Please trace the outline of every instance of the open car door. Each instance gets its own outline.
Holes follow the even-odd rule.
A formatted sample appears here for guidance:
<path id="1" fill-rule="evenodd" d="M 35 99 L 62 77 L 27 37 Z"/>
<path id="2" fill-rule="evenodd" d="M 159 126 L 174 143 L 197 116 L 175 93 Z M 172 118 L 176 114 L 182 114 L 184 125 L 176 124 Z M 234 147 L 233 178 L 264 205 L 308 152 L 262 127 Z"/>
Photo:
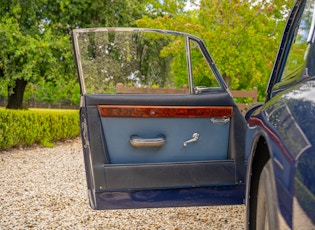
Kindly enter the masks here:
<path id="1" fill-rule="evenodd" d="M 191 35 L 176 32 L 133 28 L 98 28 L 96 29 L 75 29 L 72 34 L 78 73 L 81 87 L 80 123 L 89 198 L 91 207 L 97 209 L 164 207 L 233 204 L 243 203 L 245 191 L 244 186 L 245 120 L 235 103 L 206 48 L 201 40 Z"/>

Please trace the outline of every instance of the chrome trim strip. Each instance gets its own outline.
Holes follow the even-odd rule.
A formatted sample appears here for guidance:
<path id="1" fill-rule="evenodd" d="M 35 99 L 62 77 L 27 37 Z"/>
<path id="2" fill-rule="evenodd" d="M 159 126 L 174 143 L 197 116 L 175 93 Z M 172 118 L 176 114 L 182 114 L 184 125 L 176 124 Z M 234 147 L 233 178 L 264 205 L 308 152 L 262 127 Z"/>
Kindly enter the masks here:
<path id="1" fill-rule="evenodd" d="M 311 27 L 308 35 L 307 42 L 308 43 L 313 43 L 314 41 L 314 31 L 315 27 L 314 29 L 315 25 L 315 3 L 313 6 L 313 14 L 312 18 Z"/>
<path id="2" fill-rule="evenodd" d="M 84 82 L 83 71 L 80 54 L 80 50 L 79 46 L 78 39 L 79 34 L 75 31 L 77 30 L 73 30 L 72 35 L 73 38 L 73 42 L 75 54 L 77 65 L 77 69 L 80 81 L 81 89 L 81 95 L 85 95 L 86 93 L 85 83 Z"/>
<path id="3" fill-rule="evenodd" d="M 274 158 L 274 161 L 279 168 L 283 171 L 284 170 L 284 166 L 283 165 L 278 159 Z"/>
<path id="4" fill-rule="evenodd" d="M 190 94 L 193 94 L 194 92 L 194 86 L 193 82 L 192 67 L 191 61 L 190 44 L 190 39 L 187 37 L 185 37 L 186 49 L 186 58 L 188 74 L 189 90 Z"/>

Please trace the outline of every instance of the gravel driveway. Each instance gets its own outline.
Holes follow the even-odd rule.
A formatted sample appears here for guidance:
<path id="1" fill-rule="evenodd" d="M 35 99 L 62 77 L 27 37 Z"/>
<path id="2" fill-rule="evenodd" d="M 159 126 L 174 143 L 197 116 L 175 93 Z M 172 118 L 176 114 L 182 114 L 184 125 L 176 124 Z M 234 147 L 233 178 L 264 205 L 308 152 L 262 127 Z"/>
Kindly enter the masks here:
<path id="1" fill-rule="evenodd" d="M 0 152 L 0 229 L 125 229 L 171 229 L 175 230 L 184 229 L 244 229 L 244 205 L 229 206 L 149 209 L 103 211 L 93 211 L 89 206 L 86 191 L 86 186 L 81 144 L 79 139 L 57 143 L 54 148 L 33 147 L 26 149 L 4 151 Z"/>

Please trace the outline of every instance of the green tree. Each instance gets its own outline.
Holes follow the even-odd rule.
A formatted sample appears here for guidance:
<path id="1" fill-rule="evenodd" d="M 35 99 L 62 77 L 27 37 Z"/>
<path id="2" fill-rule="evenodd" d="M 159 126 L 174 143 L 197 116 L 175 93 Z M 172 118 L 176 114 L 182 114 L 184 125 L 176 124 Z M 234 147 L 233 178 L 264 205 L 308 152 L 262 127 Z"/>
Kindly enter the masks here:
<path id="1" fill-rule="evenodd" d="M 45 81 L 45 79 L 42 79 L 35 83 L 37 84 L 32 83 L 28 84 L 25 91 L 24 97 L 24 101 L 33 102 L 43 102 L 56 104 L 57 103 L 68 104 L 72 104 L 79 105 L 80 99 L 80 93 L 79 84 L 77 84 L 77 79 L 71 79 L 66 81 L 65 79 L 61 79 L 57 82 Z"/>
<path id="2" fill-rule="evenodd" d="M 146 0 L 136 0 L 132 1 L 124 0 L 46 0 L 47 11 L 48 13 L 47 18 L 49 18 L 56 28 L 69 32 L 69 29 L 89 27 L 107 27 L 130 26 L 135 26 L 135 20 L 141 18 L 146 12 Z"/>
<path id="3" fill-rule="evenodd" d="M 71 50 L 71 46 L 69 40 L 69 35 L 63 34 L 57 36 L 49 26 L 49 22 L 44 13 L 43 9 L 45 8 L 44 1 L 37 1 L 37 4 L 30 0 L 13 0 L 0 3 L 0 76 L 1 82 L 5 84 L 8 88 L 8 103 L 7 108 L 18 109 L 23 107 L 23 96 L 28 82 L 36 82 L 42 78 L 48 81 L 56 82 L 60 77 L 67 78 L 74 76 L 74 68 Z"/>
<path id="4" fill-rule="evenodd" d="M 172 10 L 166 7 L 165 13 L 155 18 L 150 18 L 146 16 L 136 22 L 139 27 L 151 27 L 163 29 L 182 31 L 193 34 L 203 39 L 228 85 L 233 89 L 250 89 L 254 86 L 258 87 L 262 98 L 276 54 L 288 12 L 293 2 L 286 0 L 260 1 L 222 0 L 201 0 L 195 9 L 185 11 L 185 7 L 178 11 Z M 180 2 L 182 1 L 173 0 L 173 2 Z M 170 5 L 179 5 L 174 3 Z"/>
<path id="5" fill-rule="evenodd" d="M 23 107 L 23 97 L 26 87 L 29 82 L 35 83 L 43 79 L 50 82 L 55 85 L 62 79 L 75 79 L 75 67 L 73 58 L 70 34 L 71 29 L 76 28 L 106 26 L 135 26 L 135 20 L 141 18 L 145 11 L 145 2 L 141 0 L 137 1 L 117 0 L 108 0 L 104 1 L 98 0 L 38 0 L 35 2 L 32 0 L 6 0 L 0 2 L 0 77 L 1 85 L 6 85 L 8 94 L 8 103 L 7 108 L 13 108 L 17 109 Z"/>

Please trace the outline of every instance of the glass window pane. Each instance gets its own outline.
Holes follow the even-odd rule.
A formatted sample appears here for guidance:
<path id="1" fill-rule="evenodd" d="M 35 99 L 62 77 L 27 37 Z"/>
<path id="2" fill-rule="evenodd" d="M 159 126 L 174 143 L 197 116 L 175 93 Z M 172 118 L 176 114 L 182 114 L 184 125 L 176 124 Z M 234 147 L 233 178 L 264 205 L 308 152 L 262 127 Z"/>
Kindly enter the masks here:
<path id="1" fill-rule="evenodd" d="M 305 7 L 298 27 L 296 28 L 295 33 L 293 40 L 293 43 L 290 49 L 280 83 L 276 85 L 276 88 L 280 88 L 282 85 L 286 85 L 298 80 L 302 77 L 306 70 L 307 58 L 309 51 L 309 45 L 307 40 L 310 32 L 311 23 L 313 18 L 314 4 L 312 1 L 308 1 Z"/>
<path id="2" fill-rule="evenodd" d="M 152 32 L 104 30 L 104 31 L 78 33 L 78 41 L 85 85 L 87 94 L 116 94 L 117 83 L 122 90 L 117 93 L 163 93 L 189 93 L 188 86 L 188 75 L 186 58 L 185 41 L 184 37 L 171 34 L 156 33 Z M 179 89 L 178 91 L 172 89 Z"/>
<path id="3" fill-rule="evenodd" d="M 208 63 L 200 49 L 197 43 L 191 40 L 190 45 L 191 53 L 192 71 L 194 86 L 199 86 L 209 88 L 216 88 L 220 87 L 220 86 L 217 81 L 215 76 L 212 71 Z"/>

